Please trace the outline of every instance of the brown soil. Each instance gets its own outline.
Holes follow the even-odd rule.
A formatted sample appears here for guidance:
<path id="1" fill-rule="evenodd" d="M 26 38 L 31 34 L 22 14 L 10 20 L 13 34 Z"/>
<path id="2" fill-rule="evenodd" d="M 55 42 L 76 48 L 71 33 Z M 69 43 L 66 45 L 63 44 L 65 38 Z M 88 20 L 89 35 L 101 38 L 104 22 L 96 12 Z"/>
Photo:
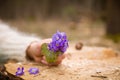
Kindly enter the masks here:
<path id="1" fill-rule="evenodd" d="M 99 47 L 94 47 L 96 46 L 91 47 L 87 46 L 83 46 L 82 50 L 76 50 L 74 44 L 71 44 L 67 52 L 66 53 L 67 56 L 66 57 L 60 65 L 56 67 L 49 67 L 41 64 L 33 63 L 23 63 L 19 64 L 13 63 L 9 63 L 5 65 L 10 73 L 15 74 L 17 67 L 22 66 L 25 68 L 25 74 L 22 76 L 20 76 L 26 80 L 120 80 L 120 58 L 119 54 L 118 54 L 113 50 L 109 48 Z M 36 67 L 40 69 L 40 73 L 36 75 L 31 75 L 28 73 L 28 69 L 31 67 Z"/>

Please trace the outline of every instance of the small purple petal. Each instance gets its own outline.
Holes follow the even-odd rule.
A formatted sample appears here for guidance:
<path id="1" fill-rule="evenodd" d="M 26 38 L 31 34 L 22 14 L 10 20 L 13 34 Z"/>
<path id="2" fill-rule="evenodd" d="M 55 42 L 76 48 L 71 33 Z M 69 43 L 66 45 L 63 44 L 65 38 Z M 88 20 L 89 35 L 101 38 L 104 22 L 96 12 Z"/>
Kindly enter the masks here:
<path id="1" fill-rule="evenodd" d="M 18 67 L 17 70 L 20 70 L 20 67 Z"/>
<path id="2" fill-rule="evenodd" d="M 27 71 L 31 74 L 38 74 L 39 73 L 39 69 L 37 68 L 31 68 Z"/>
<path id="3" fill-rule="evenodd" d="M 23 70 L 24 70 L 23 66 L 22 69 Z"/>

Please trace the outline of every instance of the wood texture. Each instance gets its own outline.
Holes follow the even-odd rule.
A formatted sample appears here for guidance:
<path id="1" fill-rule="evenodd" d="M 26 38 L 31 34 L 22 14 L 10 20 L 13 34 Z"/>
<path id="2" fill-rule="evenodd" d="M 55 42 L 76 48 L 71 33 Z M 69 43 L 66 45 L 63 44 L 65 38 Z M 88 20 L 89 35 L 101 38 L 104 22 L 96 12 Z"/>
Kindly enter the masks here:
<path id="1" fill-rule="evenodd" d="M 83 46 L 82 50 L 76 50 L 74 44 L 71 44 L 66 54 L 66 57 L 60 65 L 56 67 L 49 67 L 41 64 L 33 63 L 20 63 L 22 64 L 10 63 L 6 64 L 7 70 L 12 73 L 15 74 L 17 67 L 22 66 L 25 68 L 25 74 L 22 76 L 20 76 L 26 80 L 120 80 L 120 57 L 119 53 L 115 53 L 117 52 L 109 48 L 99 47 L 97 47 Z M 36 67 L 40 69 L 40 73 L 36 75 L 31 75 L 28 73 L 28 69 L 31 67 Z"/>

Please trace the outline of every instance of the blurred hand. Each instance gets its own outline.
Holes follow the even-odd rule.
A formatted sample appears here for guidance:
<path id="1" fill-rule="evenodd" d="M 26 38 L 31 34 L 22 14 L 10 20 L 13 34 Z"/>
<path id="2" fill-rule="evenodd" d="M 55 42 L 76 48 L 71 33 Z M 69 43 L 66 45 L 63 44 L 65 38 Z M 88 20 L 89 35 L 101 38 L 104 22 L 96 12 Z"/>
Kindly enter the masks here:
<path id="1" fill-rule="evenodd" d="M 55 63 L 51 64 L 49 64 L 46 60 L 45 56 L 41 54 L 41 45 L 44 43 L 50 43 L 51 41 L 51 39 L 45 39 L 39 42 L 34 42 L 30 44 L 30 46 L 27 51 L 28 51 L 29 58 L 30 56 L 35 62 L 39 62 L 49 66 L 55 65 L 59 65 L 65 57 L 65 55 L 64 54 L 59 56 L 56 61 Z"/>

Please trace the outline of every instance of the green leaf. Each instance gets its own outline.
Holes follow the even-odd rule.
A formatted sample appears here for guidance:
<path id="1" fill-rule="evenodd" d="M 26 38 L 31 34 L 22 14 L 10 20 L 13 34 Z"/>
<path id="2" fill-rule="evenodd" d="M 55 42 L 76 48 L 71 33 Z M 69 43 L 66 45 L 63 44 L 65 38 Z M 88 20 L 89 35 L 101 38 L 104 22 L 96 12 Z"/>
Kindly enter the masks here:
<path id="1" fill-rule="evenodd" d="M 55 53 L 51 52 L 50 52 L 46 55 L 46 59 L 48 63 L 52 63 L 56 62 L 57 56 Z"/>
<path id="2" fill-rule="evenodd" d="M 41 52 L 43 55 L 47 55 L 49 52 L 48 48 L 48 44 L 46 43 L 45 43 L 41 45 Z"/>
<path id="3" fill-rule="evenodd" d="M 49 63 L 54 63 L 55 62 L 57 58 L 57 54 L 53 52 L 48 50 L 48 45 L 49 44 L 45 43 L 41 46 L 41 53 L 46 57 L 46 61 Z"/>

